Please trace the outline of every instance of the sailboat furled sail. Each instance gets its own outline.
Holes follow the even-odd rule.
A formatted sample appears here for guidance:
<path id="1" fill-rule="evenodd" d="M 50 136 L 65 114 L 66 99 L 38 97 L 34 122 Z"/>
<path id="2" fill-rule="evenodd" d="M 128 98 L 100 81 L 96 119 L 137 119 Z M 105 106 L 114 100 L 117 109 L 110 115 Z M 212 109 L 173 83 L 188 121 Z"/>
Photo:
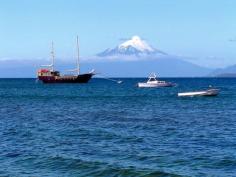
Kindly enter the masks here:
<path id="1" fill-rule="evenodd" d="M 54 71 L 54 63 L 55 59 L 54 50 L 54 44 L 52 40 L 51 47 L 51 57 L 52 63 L 49 65 L 40 65 L 43 67 L 49 67 L 50 69 L 50 71 Z"/>
<path id="2" fill-rule="evenodd" d="M 70 76 L 60 75 L 60 73 L 59 71 L 55 71 L 54 68 L 55 57 L 53 41 L 52 44 L 52 51 L 51 49 L 52 63 L 49 65 L 44 65 L 42 66 L 47 68 L 43 68 L 39 69 L 37 75 L 39 80 L 43 82 L 44 83 L 86 83 L 91 79 L 94 74 L 95 76 L 94 70 L 91 71 L 91 72 L 83 74 L 80 74 L 80 70 L 79 53 L 79 44 L 78 35 L 76 40 L 77 44 L 77 65 L 76 69 L 69 71 L 74 71 L 77 73 L 74 75 Z"/>

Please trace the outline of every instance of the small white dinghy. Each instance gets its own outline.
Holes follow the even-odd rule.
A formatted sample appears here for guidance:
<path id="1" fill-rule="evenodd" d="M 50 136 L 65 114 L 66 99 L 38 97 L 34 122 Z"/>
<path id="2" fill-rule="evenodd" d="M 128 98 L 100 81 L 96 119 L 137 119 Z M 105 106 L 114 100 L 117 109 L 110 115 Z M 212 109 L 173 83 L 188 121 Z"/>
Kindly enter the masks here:
<path id="1" fill-rule="evenodd" d="M 175 86 L 175 84 L 170 82 L 162 81 L 160 81 L 156 79 L 157 77 L 155 73 L 152 73 L 149 77 L 148 81 L 146 82 L 140 82 L 138 83 L 138 87 L 143 88 L 148 88 L 163 87 L 171 87 Z"/>
<path id="2" fill-rule="evenodd" d="M 209 90 L 198 91 L 192 92 L 188 92 L 178 93 L 178 96 L 181 97 L 187 97 L 202 96 L 217 96 L 219 93 L 219 89 L 207 89 Z"/>

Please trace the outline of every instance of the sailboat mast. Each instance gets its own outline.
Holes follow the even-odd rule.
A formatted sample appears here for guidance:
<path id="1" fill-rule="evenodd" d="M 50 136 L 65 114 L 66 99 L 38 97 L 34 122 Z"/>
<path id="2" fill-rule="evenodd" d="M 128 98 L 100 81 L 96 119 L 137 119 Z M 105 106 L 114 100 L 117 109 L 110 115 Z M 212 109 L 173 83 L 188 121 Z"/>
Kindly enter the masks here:
<path id="1" fill-rule="evenodd" d="M 80 73 L 79 59 L 79 44 L 78 35 L 77 38 L 77 75 L 81 74 Z"/>
<path id="2" fill-rule="evenodd" d="M 54 44 L 52 40 L 51 49 L 51 55 L 52 59 L 51 70 L 54 71 L 54 62 L 55 58 L 54 51 Z"/>

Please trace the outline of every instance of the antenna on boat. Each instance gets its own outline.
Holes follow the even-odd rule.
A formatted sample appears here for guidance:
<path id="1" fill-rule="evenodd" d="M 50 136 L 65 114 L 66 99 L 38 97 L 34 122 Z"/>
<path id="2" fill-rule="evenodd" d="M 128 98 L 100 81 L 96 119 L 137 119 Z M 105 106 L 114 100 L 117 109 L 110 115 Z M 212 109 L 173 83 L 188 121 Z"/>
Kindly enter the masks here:
<path id="1" fill-rule="evenodd" d="M 77 42 L 76 40 L 77 44 L 77 75 L 81 74 L 80 73 L 79 59 L 79 40 L 77 35 Z"/>
<path id="2" fill-rule="evenodd" d="M 54 49 L 54 44 L 52 40 L 51 49 L 51 55 L 52 59 L 51 70 L 54 71 L 54 62 L 55 58 Z"/>

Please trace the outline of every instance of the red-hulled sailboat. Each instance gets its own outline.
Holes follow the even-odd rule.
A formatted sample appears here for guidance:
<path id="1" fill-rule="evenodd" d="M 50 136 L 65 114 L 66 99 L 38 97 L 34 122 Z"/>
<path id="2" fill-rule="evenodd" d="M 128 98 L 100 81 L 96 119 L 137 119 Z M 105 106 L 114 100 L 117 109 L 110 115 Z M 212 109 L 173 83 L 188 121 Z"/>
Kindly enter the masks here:
<path id="1" fill-rule="evenodd" d="M 77 68 L 73 70 L 70 70 L 76 72 L 76 74 L 74 75 L 60 75 L 60 72 L 54 70 L 54 62 L 55 58 L 53 44 L 52 42 L 52 49 L 51 53 L 52 57 L 52 61 L 51 65 L 43 65 L 48 68 L 43 68 L 39 69 L 37 75 L 39 80 L 43 82 L 44 83 L 86 83 L 91 79 L 94 74 L 95 76 L 94 70 L 91 71 L 91 72 L 83 74 L 80 74 L 79 55 L 79 51 L 78 36 L 77 39 L 77 50 L 78 48 Z"/>

